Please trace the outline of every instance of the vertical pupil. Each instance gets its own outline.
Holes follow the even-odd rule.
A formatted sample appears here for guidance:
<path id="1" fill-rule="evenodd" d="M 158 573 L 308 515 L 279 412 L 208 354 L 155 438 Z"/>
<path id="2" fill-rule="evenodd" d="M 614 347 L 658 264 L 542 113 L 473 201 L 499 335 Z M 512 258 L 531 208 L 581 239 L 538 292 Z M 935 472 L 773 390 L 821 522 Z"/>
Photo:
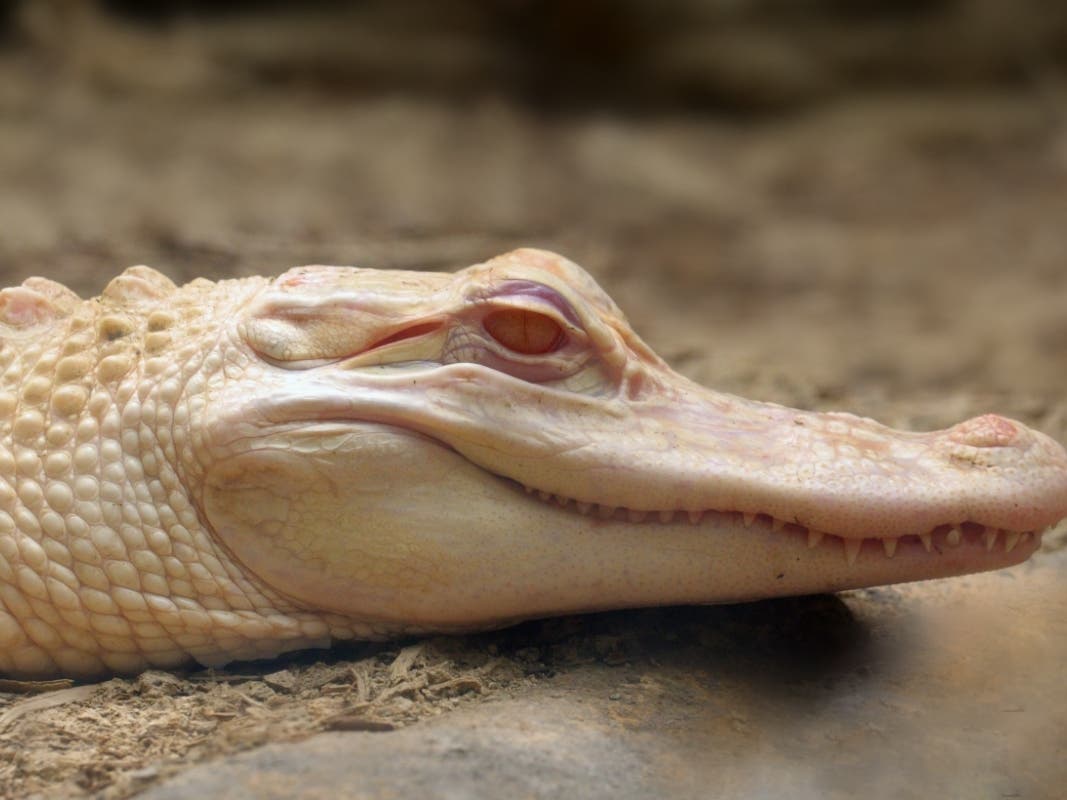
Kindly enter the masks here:
<path id="1" fill-rule="evenodd" d="M 487 332 L 502 345 L 513 351 L 527 355 L 537 355 L 549 353 L 559 348 L 563 341 L 563 330 L 557 322 L 546 315 L 523 309 L 503 309 L 489 313 L 483 323 Z"/>

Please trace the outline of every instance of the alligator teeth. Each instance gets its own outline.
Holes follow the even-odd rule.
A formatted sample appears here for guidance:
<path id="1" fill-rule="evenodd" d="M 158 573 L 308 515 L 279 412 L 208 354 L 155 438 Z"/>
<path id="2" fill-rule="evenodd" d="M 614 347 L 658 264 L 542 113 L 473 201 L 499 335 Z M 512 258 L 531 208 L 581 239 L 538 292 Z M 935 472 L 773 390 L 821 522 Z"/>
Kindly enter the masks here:
<path id="1" fill-rule="evenodd" d="M 987 552 L 991 552 L 995 545 L 998 533 L 999 532 L 997 528 L 987 528 L 985 532 L 982 535 L 982 540 L 984 541 Z"/>
<path id="2" fill-rule="evenodd" d="M 854 564 L 857 558 L 863 543 L 862 539 L 847 539 L 842 539 L 844 548 L 845 555 L 847 562 L 850 566 Z"/>
<path id="3" fill-rule="evenodd" d="M 614 518 L 621 509 L 617 507 L 576 500 L 523 484 L 526 494 L 535 494 L 542 500 L 566 508 L 572 506 L 582 515 L 594 514 L 601 519 L 608 520 Z M 992 552 L 1001 533 L 1005 534 L 1005 553 L 1011 553 L 1020 543 L 1027 544 L 1036 536 L 1040 541 L 1041 534 L 1052 529 L 1054 525 L 1040 531 L 1009 531 L 996 528 L 976 526 L 981 532 L 979 537 L 988 552 Z M 673 522 L 678 514 L 684 514 L 691 524 L 699 524 L 708 512 L 704 510 L 677 511 L 671 510 L 648 511 L 635 509 L 622 509 L 629 523 L 641 523 L 652 517 L 665 524 Z M 854 564 L 862 548 L 863 539 L 842 538 L 845 556 L 849 565 Z M 959 547 L 965 539 L 961 525 L 948 528 L 943 539 L 947 547 Z M 821 543 L 827 534 L 819 530 L 807 529 L 807 547 L 812 550 Z M 880 541 L 887 557 L 892 559 L 898 550 L 899 538 L 881 538 Z M 744 528 L 750 528 L 761 514 L 754 512 L 737 512 Z M 932 531 L 917 536 L 927 553 L 934 550 L 934 537 Z M 771 531 L 781 532 L 788 524 L 785 520 L 766 514 Z"/>

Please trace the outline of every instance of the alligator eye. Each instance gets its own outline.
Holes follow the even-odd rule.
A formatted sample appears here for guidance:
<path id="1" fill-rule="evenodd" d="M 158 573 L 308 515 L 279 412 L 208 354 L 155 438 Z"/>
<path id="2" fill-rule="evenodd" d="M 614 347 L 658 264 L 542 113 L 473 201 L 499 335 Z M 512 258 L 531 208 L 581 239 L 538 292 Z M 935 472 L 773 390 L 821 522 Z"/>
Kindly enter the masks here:
<path id="1" fill-rule="evenodd" d="M 509 308 L 491 312 L 484 318 L 483 327 L 499 343 L 510 350 L 525 355 L 543 355 L 559 349 L 565 341 L 565 336 L 562 326 L 547 315 L 521 308 Z"/>

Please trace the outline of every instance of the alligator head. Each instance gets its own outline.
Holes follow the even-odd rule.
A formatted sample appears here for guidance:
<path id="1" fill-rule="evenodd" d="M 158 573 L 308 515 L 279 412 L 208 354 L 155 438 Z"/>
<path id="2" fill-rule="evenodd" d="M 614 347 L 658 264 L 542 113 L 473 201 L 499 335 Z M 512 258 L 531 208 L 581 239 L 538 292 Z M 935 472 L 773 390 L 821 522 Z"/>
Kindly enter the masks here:
<path id="1" fill-rule="evenodd" d="M 202 420 L 184 468 L 204 518 L 233 555 L 262 580 L 303 606 L 375 623 L 384 629 L 453 630 L 499 625 L 525 617 L 625 606 L 721 602 L 830 591 L 988 570 L 1022 562 L 1037 549 L 1042 530 L 1067 515 L 1067 453 L 1052 440 L 1012 420 L 989 414 L 934 433 L 901 432 L 850 414 L 801 411 L 711 391 L 675 373 L 638 338 L 610 298 L 579 267 L 551 253 L 523 249 L 450 275 L 306 266 L 293 270 L 250 293 L 219 336 L 224 344 L 188 412 Z"/>

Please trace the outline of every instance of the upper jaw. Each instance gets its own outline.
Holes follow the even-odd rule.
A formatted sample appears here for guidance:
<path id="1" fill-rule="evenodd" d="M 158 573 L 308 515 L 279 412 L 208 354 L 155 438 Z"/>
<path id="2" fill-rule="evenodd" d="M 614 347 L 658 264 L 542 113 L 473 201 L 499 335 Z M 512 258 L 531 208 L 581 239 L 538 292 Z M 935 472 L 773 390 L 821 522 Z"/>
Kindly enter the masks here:
<path id="1" fill-rule="evenodd" d="M 678 394 L 670 404 L 645 404 L 644 420 L 631 418 L 621 421 L 626 433 L 605 441 L 624 441 L 627 452 L 618 454 L 616 476 L 589 490 L 581 482 L 593 469 L 570 472 L 562 482 L 543 472 L 524 485 L 528 493 L 559 508 L 561 514 L 583 515 L 597 522 L 645 527 L 653 541 L 668 541 L 659 535 L 679 536 L 679 528 L 706 529 L 720 539 L 728 532 L 759 551 L 769 548 L 806 568 L 789 571 L 796 584 L 787 591 L 834 590 L 1001 568 L 1024 561 L 1039 548 L 1043 531 L 1067 515 L 1067 453 L 1053 440 L 1014 421 L 993 415 L 974 418 L 942 431 L 915 433 L 893 430 L 868 419 L 840 413 L 819 414 L 734 398 L 697 387 L 685 403 Z M 809 569 L 814 569 L 824 583 L 804 583 Z M 510 466 L 489 467 L 492 453 L 483 453 L 486 468 L 501 472 Z M 669 434 L 669 448 L 647 445 Z M 460 444 L 455 447 L 476 462 L 480 461 Z"/>
<path id="2" fill-rule="evenodd" d="M 264 399 L 231 415 L 276 424 L 305 420 L 346 419 L 381 423 L 422 433 L 442 442 L 488 472 L 576 503 L 651 512 L 734 512 L 757 515 L 843 538 L 899 538 L 967 525 L 1017 532 L 1039 531 L 1067 516 L 1067 454 L 1053 440 L 1016 422 L 988 414 L 930 434 L 901 432 L 849 414 L 819 414 L 736 398 L 696 386 L 673 373 L 659 375 L 642 398 L 591 397 L 527 383 L 475 364 L 415 367 L 403 371 L 351 369 L 289 376 Z"/>

